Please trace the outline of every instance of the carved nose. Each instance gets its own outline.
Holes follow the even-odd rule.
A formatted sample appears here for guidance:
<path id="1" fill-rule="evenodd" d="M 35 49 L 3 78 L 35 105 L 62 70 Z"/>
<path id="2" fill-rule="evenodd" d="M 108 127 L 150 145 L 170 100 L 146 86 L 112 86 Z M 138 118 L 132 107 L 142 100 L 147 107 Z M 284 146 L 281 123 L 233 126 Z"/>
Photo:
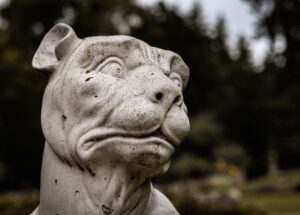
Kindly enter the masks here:
<path id="1" fill-rule="evenodd" d="M 150 100 L 155 103 L 160 103 L 169 108 L 172 105 L 176 105 L 181 106 L 183 103 L 183 98 L 181 93 L 178 89 L 173 86 L 169 85 L 164 85 L 166 86 L 162 86 L 158 87 L 151 92 L 149 96 L 150 96 Z"/>

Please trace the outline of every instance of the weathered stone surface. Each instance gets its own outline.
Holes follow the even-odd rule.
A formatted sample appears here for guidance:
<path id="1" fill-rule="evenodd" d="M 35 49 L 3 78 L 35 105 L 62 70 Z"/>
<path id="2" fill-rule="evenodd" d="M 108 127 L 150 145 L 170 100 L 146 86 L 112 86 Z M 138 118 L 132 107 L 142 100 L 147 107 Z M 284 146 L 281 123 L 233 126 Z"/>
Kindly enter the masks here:
<path id="1" fill-rule="evenodd" d="M 33 68 L 49 73 L 49 81 L 44 94 L 41 119 L 43 132 L 46 140 L 42 168 L 40 196 L 40 205 L 32 214 L 47 215 L 65 215 L 134 214 L 138 215 L 163 214 L 179 214 L 167 198 L 151 185 L 150 178 L 163 173 L 168 169 L 175 147 L 179 145 L 189 130 L 189 122 L 183 100 L 182 91 L 188 82 L 189 69 L 180 57 L 175 53 L 150 46 L 142 41 L 128 36 L 102 36 L 79 39 L 69 25 L 59 24 L 51 29 L 44 38 L 33 59 Z"/>

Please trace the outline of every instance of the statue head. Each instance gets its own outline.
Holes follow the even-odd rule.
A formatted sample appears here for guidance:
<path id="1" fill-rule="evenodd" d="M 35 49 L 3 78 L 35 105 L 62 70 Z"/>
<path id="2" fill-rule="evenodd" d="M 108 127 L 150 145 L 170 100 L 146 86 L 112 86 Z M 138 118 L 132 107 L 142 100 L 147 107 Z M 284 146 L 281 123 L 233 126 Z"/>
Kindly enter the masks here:
<path id="1" fill-rule="evenodd" d="M 49 81 L 44 94 L 42 110 L 42 127 L 45 138 L 50 147 L 63 163 L 87 170 L 93 175 L 97 169 L 106 166 L 122 166 L 128 171 L 139 171 L 149 177 L 165 172 L 169 166 L 171 156 L 187 134 L 189 130 L 189 122 L 182 92 L 187 83 L 189 75 L 189 69 L 180 57 L 172 52 L 153 47 L 140 40 L 127 36 L 101 36 L 79 39 L 70 26 L 63 24 L 57 24 L 45 36 L 33 59 L 33 67 L 49 74 Z"/>

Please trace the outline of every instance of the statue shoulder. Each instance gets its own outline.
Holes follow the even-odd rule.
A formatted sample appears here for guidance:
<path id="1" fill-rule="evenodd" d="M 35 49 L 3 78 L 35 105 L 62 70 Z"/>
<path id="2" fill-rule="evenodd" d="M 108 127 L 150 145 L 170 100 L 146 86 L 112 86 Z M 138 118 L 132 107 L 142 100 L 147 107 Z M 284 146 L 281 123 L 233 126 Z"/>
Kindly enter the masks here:
<path id="1" fill-rule="evenodd" d="M 157 189 L 156 188 L 152 188 L 152 192 L 151 193 L 149 209 L 147 215 L 155 215 L 153 214 L 160 215 L 179 215 L 179 214 L 168 198 L 161 192 Z"/>

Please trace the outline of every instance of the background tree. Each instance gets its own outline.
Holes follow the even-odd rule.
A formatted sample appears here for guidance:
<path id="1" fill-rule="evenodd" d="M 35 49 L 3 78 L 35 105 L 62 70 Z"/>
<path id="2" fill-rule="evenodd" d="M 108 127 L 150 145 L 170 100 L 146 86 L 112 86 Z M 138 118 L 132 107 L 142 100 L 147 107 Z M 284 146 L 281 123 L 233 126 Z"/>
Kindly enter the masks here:
<path id="1" fill-rule="evenodd" d="M 0 9 L 4 24 L 0 31 L 0 88 L 1 92 L 0 103 L 0 136 L 1 140 L 0 151 L 0 190 L 28 186 L 38 186 L 41 159 L 44 141 L 40 124 L 40 111 L 42 95 L 48 78 L 31 68 L 31 59 L 44 34 L 57 22 L 64 22 L 71 25 L 81 38 L 94 35 L 127 34 L 141 39 L 152 45 L 177 52 L 191 68 L 190 82 L 185 92 L 185 98 L 189 111 L 192 127 L 190 135 L 177 153 L 177 158 L 169 175 L 163 180 L 179 177 L 197 177 L 213 173 L 215 160 L 222 156 L 230 162 L 236 162 L 241 157 L 249 156 L 241 164 L 247 171 L 249 176 L 255 176 L 266 171 L 268 164 L 267 154 L 271 154 L 275 159 L 277 151 L 281 167 L 289 168 L 300 164 L 299 108 L 300 103 L 299 98 L 300 91 L 297 85 L 299 80 L 299 22 L 299 2 L 295 0 L 245 0 L 254 6 L 255 11 L 261 13 L 258 28 L 258 34 L 269 37 L 273 45 L 265 62 L 263 71 L 258 72 L 253 64 L 248 42 L 244 37 L 239 38 L 234 56 L 227 42 L 228 34 L 225 19 L 220 16 L 215 26 L 210 26 L 206 23 L 200 5 L 195 5 L 188 13 L 182 14 L 174 7 L 168 7 L 162 2 L 149 9 L 138 6 L 134 0 L 28 0 L 14 0 L 6 7 Z M 286 49 L 280 52 L 275 48 L 279 35 L 286 43 Z M 232 150 L 225 150 L 227 143 Z M 264 13 L 265 8 L 269 9 L 269 13 Z"/>
<path id="2" fill-rule="evenodd" d="M 300 17 L 300 2 L 296 0 L 243 0 L 250 4 L 258 15 L 257 31 L 257 35 L 267 37 L 271 43 L 270 52 L 266 60 L 264 69 L 261 76 L 265 83 L 266 89 L 266 113 L 268 121 L 267 132 L 269 153 L 270 159 L 278 157 L 279 161 L 279 165 L 283 168 L 299 166 L 300 162 L 299 154 L 300 150 L 299 143 L 300 116 L 299 112 L 300 108 L 300 103 L 298 98 L 300 98 L 300 90 L 299 86 L 300 80 L 300 25 L 299 21 Z"/>
<path id="3" fill-rule="evenodd" d="M 130 8 L 132 4 L 129 0 L 121 1 L 113 0 L 89 0 L 85 1 L 73 0 L 68 1 L 52 0 L 43 1 L 37 0 L 24 1 L 22 0 L 14 0 L 5 8 L 1 10 L 2 18 L 8 23 L 6 27 L 2 28 L 0 32 L 0 88 L 1 92 L 0 103 L 0 136 L 1 140 L 0 157 L 4 167 L 0 185 L 0 189 L 7 189 L 13 187 L 39 185 L 40 166 L 44 141 L 41 130 L 40 121 L 40 111 L 42 95 L 47 80 L 45 76 L 32 69 L 31 64 L 32 57 L 40 42 L 44 34 L 57 22 L 65 22 L 74 26 L 81 37 L 88 35 L 118 33 L 116 28 L 113 24 L 112 19 L 115 13 L 122 8 Z"/>

